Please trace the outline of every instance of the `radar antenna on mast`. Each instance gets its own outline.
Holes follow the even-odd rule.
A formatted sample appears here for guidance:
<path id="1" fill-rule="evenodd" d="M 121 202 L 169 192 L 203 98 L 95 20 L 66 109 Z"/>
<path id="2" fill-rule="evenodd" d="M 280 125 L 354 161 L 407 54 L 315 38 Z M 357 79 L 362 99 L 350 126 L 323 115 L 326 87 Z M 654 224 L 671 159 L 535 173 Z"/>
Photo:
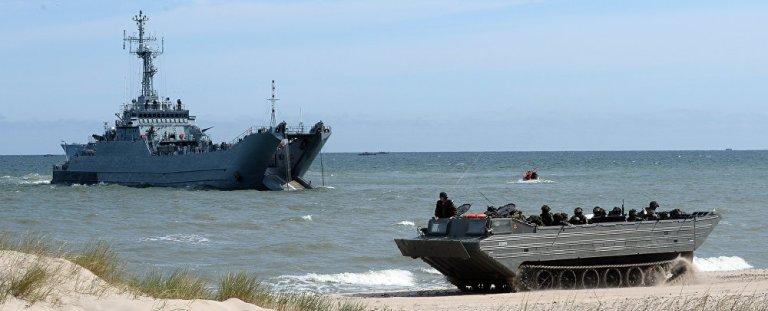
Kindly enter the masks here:
<path id="1" fill-rule="evenodd" d="M 139 14 L 134 16 L 133 19 L 136 23 L 138 27 L 138 36 L 127 36 L 126 31 L 123 31 L 124 36 L 123 41 L 123 49 L 126 48 L 127 41 L 129 52 L 136 55 L 142 59 L 143 64 L 142 87 L 142 91 L 136 104 L 141 107 L 146 101 L 153 101 L 158 99 L 157 93 L 153 86 L 153 77 L 158 69 L 153 65 L 152 60 L 164 52 L 164 40 L 161 38 L 161 48 L 151 46 L 151 42 L 157 41 L 156 37 L 145 34 L 145 24 L 149 18 L 140 11 Z"/>
<path id="2" fill-rule="evenodd" d="M 280 99 L 276 98 L 276 93 L 275 80 L 271 80 L 271 98 L 266 99 L 271 103 L 271 121 L 270 125 L 274 128 L 276 125 L 276 108 L 275 103 Z"/>

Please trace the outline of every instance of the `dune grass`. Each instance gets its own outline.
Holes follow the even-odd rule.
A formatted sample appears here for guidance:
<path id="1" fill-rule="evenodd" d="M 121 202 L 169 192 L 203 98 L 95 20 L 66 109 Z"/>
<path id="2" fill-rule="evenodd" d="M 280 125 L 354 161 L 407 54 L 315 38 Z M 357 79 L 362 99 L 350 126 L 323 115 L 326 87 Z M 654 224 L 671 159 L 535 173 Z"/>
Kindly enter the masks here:
<path id="1" fill-rule="evenodd" d="M 29 254 L 49 256 L 52 257 L 61 257 L 65 255 L 64 248 L 65 250 L 65 245 L 61 244 L 59 248 L 52 247 L 50 241 L 45 235 L 37 233 L 25 233 L 21 239 L 13 239 L 11 233 L 4 232 L 0 234 L 0 250 L 9 250 L 21 252 Z"/>
<path id="2" fill-rule="evenodd" d="M 50 294 L 51 289 L 44 286 L 46 281 L 50 278 L 50 274 L 46 269 L 46 268 L 37 263 L 35 263 L 19 276 L 13 276 L 6 283 L 5 293 L 6 298 L 8 295 L 34 303 L 38 301 L 43 300 Z"/>
<path id="3" fill-rule="evenodd" d="M 246 302 L 281 311 L 323 311 L 328 310 L 351 311 L 360 311 L 365 310 L 365 306 L 361 303 L 354 303 L 346 301 L 341 301 L 337 302 L 320 295 L 308 293 L 274 293 L 269 287 L 258 281 L 258 278 L 254 275 L 243 272 L 237 273 L 229 273 L 220 279 L 216 296 L 216 300 L 223 301 L 232 298 L 236 298 Z"/>
<path id="4" fill-rule="evenodd" d="M 165 275 L 157 270 L 153 270 L 141 277 L 135 277 L 128 281 L 129 288 L 133 289 L 143 294 L 153 297 L 163 299 L 184 299 L 188 300 L 195 299 L 213 299 L 214 295 L 208 287 L 208 282 L 200 277 L 190 270 L 181 268 L 174 271 L 169 275 Z"/>
<path id="5" fill-rule="evenodd" d="M 259 305 L 265 305 L 273 303 L 274 297 L 267 287 L 262 284 L 255 276 L 242 272 L 237 273 L 228 273 L 223 276 L 219 282 L 216 297 L 217 300 L 222 301 L 232 298 L 237 298 L 243 301 Z"/>
<path id="6" fill-rule="evenodd" d="M 122 281 L 124 273 L 121 269 L 122 264 L 119 261 L 117 253 L 105 242 L 92 242 L 87 245 L 81 253 L 70 257 L 70 261 L 88 270 L 108 282 L 113 283 Z"/>
<path id="7" fill-rule="evenodd" d="M 189 269 L 178 269 L 168 274 L 153 270 L 141 275 L 129 275 L 118 255 L 108 243 L 102 241 L 89 243 L 80 252 L 68 252 L 65 246 L 53 247 L 54 243 L 44 235 L 33 233 L 24 234 L 22 238 L 14 239 L 10 233 L 0 233 L 0 250 L 7 250 L 55 258 L 64 258 L 88 270 L 111 285 L 138 295 L 143 295 L 160 299 L 206 299 L 222 301 L 234 298 L 263 307 L 284 311 L 358 311 L 367 310 L 363 303 L 332 299 L 325 296 L 309 293 L 294 293 L 278 292 L 259 281 L 255 275 L 243 272 L 225 274 L 218 280 L 216 290 L 212 289 L 211 283 Z M 38 263 L 34 263 L 25 272 L 9 271 L 8 275 L 19 275 L 8 280 L 0 279 L 0 304 L 11 296 L 33 303 L 46 299 L 51 291 L 51 286 L 45 286 L 53 272 L 48 271 Z"/>

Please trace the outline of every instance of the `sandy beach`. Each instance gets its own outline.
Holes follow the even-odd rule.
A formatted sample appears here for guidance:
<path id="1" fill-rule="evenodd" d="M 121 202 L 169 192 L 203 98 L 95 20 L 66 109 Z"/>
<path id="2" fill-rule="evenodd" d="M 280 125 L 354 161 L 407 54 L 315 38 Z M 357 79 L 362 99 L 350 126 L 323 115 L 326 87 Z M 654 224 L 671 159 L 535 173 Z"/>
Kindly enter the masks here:
<path id="1" fill-rule="evenodd" d="M 358 303 L 359 309 L 374 310 L 662 310 L 768 310 L 768 270 L 754 269 L 733 271 L 696 272 L 669 285 L 645 287 L 581 290 L 556 290 L 493 294 L 464 294 L 456 290 L 436 290 L 330 295 L 332 301 Z M 5 294 L 0 301 L 0 310 L 236 310 L 270 310 L 232 298 L 223 301 L 171 299 L 159 299 L 136 293 L 105 281 L 90 271 L 65 259 L 24 253 L 10 250 L 2 250 L 0 254 L 0 279 L 4 288 L 13 280 L 18 280 L 32 269 L 43 268 L 46 272 L 46 277 L 32 289 L 22 294 Z"/>
<path id="2" fill-rule="evenodd" d="M 64 259 L 29 254 L 13 251 L 5 250 L 0 252 L 0 282 L 6 283 L 10 280 L 17 279 L 34 266 L 43 267 L 49 273 L 43 282 L 28 293 L 19 298 L 9 295 L 0 300 L 0 310 L 155 310 L 219 310 L 223 311 L 234 310 L 268 310 L 233 298 L 222 302 L 209 300 L 158 299 L 135 294 L 129 291 L 115 287 L 96 276 L 92 272 Z"/>
<path id="3" fill-rule="evenodd" d="M 647 287 L 581 290 L 554 290 L 496 294 L 462 294 L 456 290 L 382 293 L 376 294 L 359 294 L 351 296 L 365 303 L 373 310 L 694 310 L 718 310 L 722 309 L 741 310 L 768 310 L 768 270 L 756 269 L 748 270 L 709 272 L 695 272 L 694 276 L 677 284 Z"/>

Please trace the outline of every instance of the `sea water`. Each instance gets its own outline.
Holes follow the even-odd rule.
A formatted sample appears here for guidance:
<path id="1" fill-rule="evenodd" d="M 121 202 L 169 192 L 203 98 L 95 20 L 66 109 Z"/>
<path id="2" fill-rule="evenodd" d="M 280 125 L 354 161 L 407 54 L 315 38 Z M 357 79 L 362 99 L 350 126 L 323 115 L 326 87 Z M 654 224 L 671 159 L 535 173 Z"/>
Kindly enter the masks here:
<path id="1" fill-rule="evenodd" d="M 483 212 L 489 204 L 500 206 L 514 201 L 527 214 L 537 213 L 542 203 L 571 214 L 578 205 L 588 211 L 595 206 L 611 208 L 625 202 L 625 209 L 640 209 L 654 199 L 665 209 L 679 208 L 687 212 L 716 210 L 724 218 L 697 253 L 694 262 L 699 269 L 710 271 L 768 267 L 768 151 L 658 151 L 649 152 L 524 152 L 472 153 L 394 153 L 371 156 L 351 154 L 323 154 L 326 189 L 290 192 L 226 191 L 160 188 L 132 188 L 115 185 L 71 186 L 50 185 L 51 166 L 65 161 L 63 156 L 0 156 L 0 230 L 20 235 L 34 231 L 76 248 L 94 240 L 109 241 L 134 273 L 156 268 L 166 271 L 188 267 L 213 280 L 230 271 L 255 272 L 262 280 L 280 288 L 321 292 L 346 292 L 450 288 L 450 284 L 435 270 L 419 260 L 401 256 L 392 239 L 415 236 L 433 212 L 438 193 L 445 190 L 456 204 L 471 203 L 475 212 Z M 522 172 L 538 167 L 541 182 L 521 182 Z M 318 160 L 306 177 L 318 186 L 322 178 Z"/>

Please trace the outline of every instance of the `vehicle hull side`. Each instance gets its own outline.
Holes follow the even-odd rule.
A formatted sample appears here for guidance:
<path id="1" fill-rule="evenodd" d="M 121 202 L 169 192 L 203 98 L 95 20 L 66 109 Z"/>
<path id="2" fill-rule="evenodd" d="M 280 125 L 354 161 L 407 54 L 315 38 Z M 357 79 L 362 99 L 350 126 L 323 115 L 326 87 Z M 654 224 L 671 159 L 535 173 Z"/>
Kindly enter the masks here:
<path id="1" fill-rule="evenodd" d="M 426 236 L 410 239 L 396 239 L 395 241 L 402 254 L 414 258 L 419 258 L 448 277 L 449 281 L 456 285 L 479 280 L 510 280 L 516 276 L 522 265 L 543 265 L 566 266 L 646 263 L 670 260 L 681 256 L 691 259 L 695 250 L 700 247 L 721 218 L 715 213 L 705 216 L 691 219 L 659 221 L 604 223 L 590 225 L 559 227 L 539 227 L 532 233 L 500 234 L 476 238 L 457 238 Z"/>

